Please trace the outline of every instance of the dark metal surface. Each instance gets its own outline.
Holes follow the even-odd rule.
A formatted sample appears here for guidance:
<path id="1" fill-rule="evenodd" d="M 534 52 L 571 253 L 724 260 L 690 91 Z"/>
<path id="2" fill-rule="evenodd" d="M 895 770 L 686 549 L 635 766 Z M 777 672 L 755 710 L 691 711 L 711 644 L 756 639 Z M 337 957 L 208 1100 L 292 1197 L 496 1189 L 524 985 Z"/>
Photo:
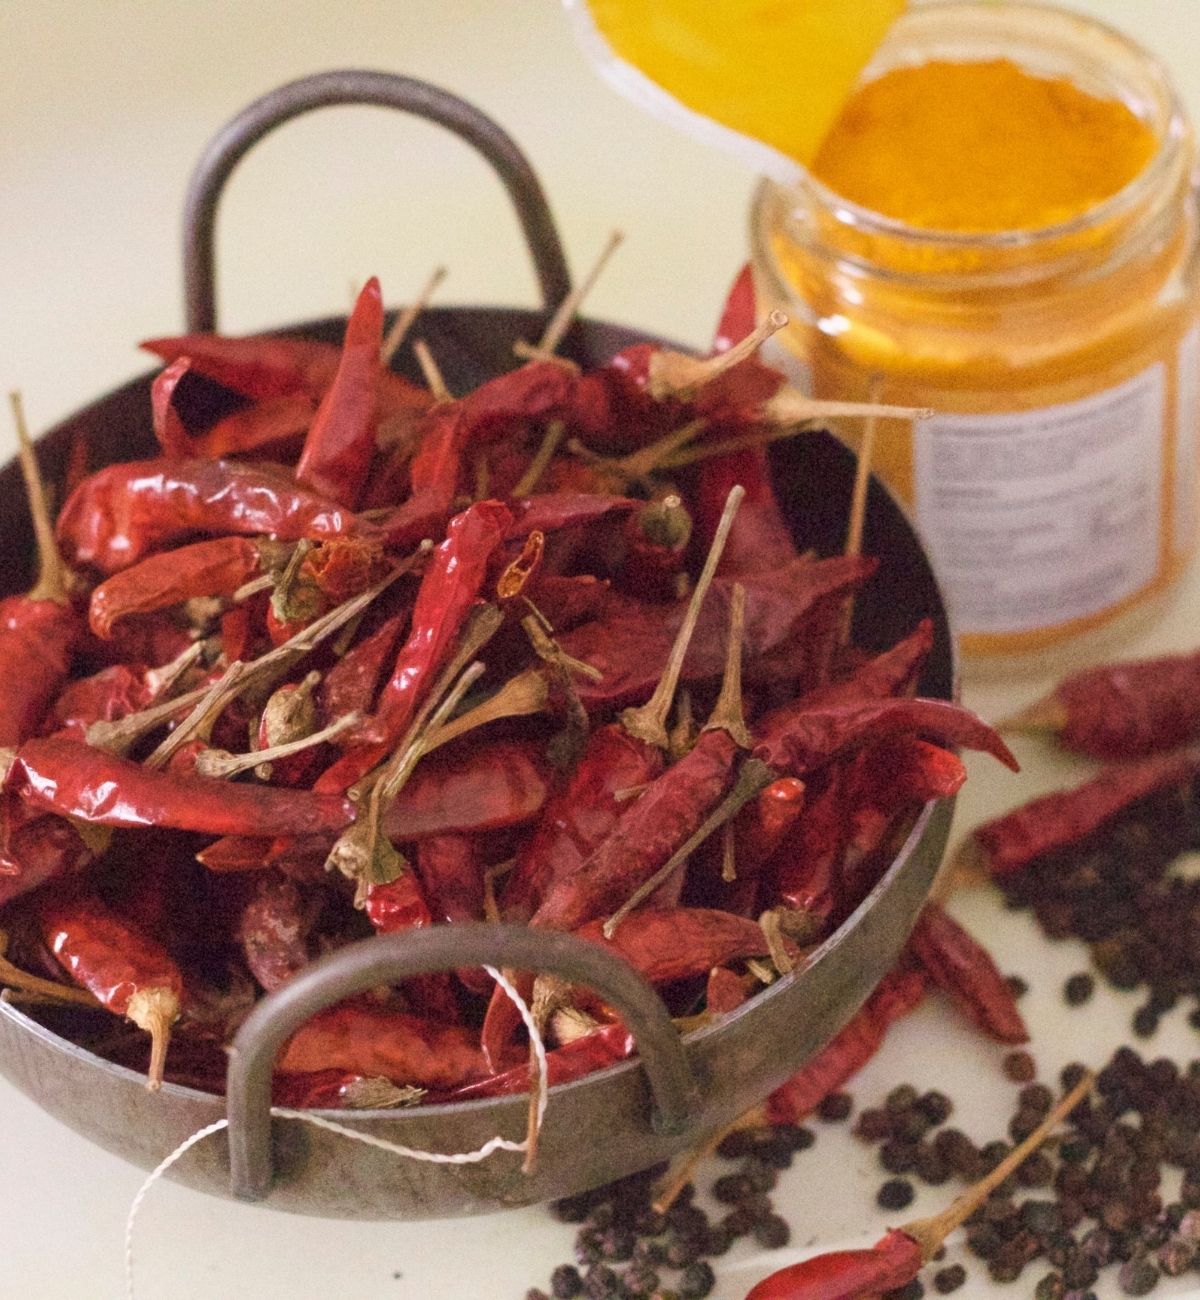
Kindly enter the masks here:
<path id="1" fill-rule="evenodd" d="M 319 108 L 338 105 L 372 105 L 407 112 L 442 125 L 472 145 L 494 169 L 512 199 L 531 256 L 546 310 L 551 311 L 570 289 L 570 279 L 561 243 L 539 180 L 519 147 L 498 124 L 463 99 L 425 82 L 395 74 L 364 70 L 343 70 L 320 73 L 285 84 L 253 102 L 227 123 L 208 144 L 192 175 L 185 204 L 184 231 L 184 262 L 186 317 L 188 331 L 211 331 L 217 328 L 215 277 L 215 223 L 221 192 L 237 164 L 254 145 L 281 124 Z"/>
<path id="2" fill-rule="evenodd" d="M 228 1134 L 233 1194 L 243 1199 L 260 1200 L 268 1194 L 273 1175 L 270 1110 L 272 1077 L 276 1060 L 288 1041 L 310 1017 L 345 998 L 417 975 L 468 967 L 505 965 L 517 969 L 550 974 L 594 990 L 620 1012 L 622 1020 L 634 1036 L 652 1094 L 651 1130 L 669 1136 L 686 1131 L 698 1102 L 698 1091 L 670 1016 L 652 986 L 620 958 L 573 935 L 504 924 L 466 924 L 381 936 L 345 947 L 313 963 L 272 996 L 259 1002 L 238 1031 L 232 1046 L 227 1079 Z"/>
<path id="3" fill-rule="evenodd" d="M 522 1175 L 519 1156 L 502 1153 L 474 1166 L 421 1165 L 285 1118 L 271 1124 L 277 1176 L 268 1203 L 282 1210 L 333 1217 L 407 1218 L 479 1213 L 571 1194 L 653 1164 L 691 1145 L 759 1101 L 840 1029 L 895 960 L 926 898 L 947 842 L 952 800 L 925 808 L 892 865 L 869 897 L 803 968 L 779 980 L 735 1012 L 681 1040 L 700 1095 L 687 1132 L 673 1135 L 653 1131 L 649 1088 L 641 1061 L 630 1061 L 552 1090 L 535 1172 Z M 37 1019 L 0 1002 L 0 1072 L 51 1113 L 92 1141 L 148 1169 L 191 1133 L 225 1114 L 225 1099 L 170 1084 L 150 1095 L 139 1075 L 93 1056 L 68 1041 L 73 1019 L 47 1008 Z M 950 697 L 954 688 L 954 660 L 943 609 L 927 560 L 908 522 L 888 493 L 875 485 L 870 496 L 865 545 L 884 565 L 857 602 L 856 637 L 865 646 L 881 646 L 908 631 L 921 616 L 934 617 L 938 639 L 922 680 L 922 693 Z M 827 554 L 840 550 L 853 478 L 853 457 L 827 434 L 786 443 L 775 465 L 784 505 L 801 544 Z M 520 1096 L 399 1111 L 335 1113 L 339 1121 L 411 1147 L 448 1152 L 476 1149 L 497 1133 L 518 1141 L 524 1134 L 527 1098 Z M 539 313 L 492 309 L 445 308 L 423 315 L 423 333 L 435 350 L 456 392 L 512 365 L 511 340 L 540 333 Z M 121 460 L 148 454 L 153 448 L 147 375 L 91 405 L 44 436 L 38 450 L 51 482 L 60 476 L 73 438 L 85 437 L 96 459 Z M 29 586 L 33 547 L 18 469 L 13 462 L 0 471 L 0 570 L 3 591 Z M 169 1175 L 207 1193 L 230 1196 L 229 1149 L 224 1133 L 196 1146 Z M 584 323 L 569 336 L 570 355 L 589 364 L 644 336 L 604 324 Z M 316 337 L 338 338 L 344 321 L 324 321 L 302 329 Z M 219 392 L 198 383 L 188 400 L 217 407 Z M 407 356 L 401 367 L 416 375 Z"/>

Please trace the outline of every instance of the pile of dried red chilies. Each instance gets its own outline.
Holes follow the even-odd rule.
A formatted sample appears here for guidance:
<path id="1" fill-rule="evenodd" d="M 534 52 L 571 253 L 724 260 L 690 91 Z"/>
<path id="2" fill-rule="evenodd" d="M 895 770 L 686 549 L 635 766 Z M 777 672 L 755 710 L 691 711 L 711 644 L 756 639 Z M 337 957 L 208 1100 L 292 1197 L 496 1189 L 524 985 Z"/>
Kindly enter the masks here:
<path id="1" fill-rule="evenodd" d="M 726 1013 L 836 928 L 871 890 L 923 803 L 954 792 L 965 775 L 952 747 L 971 746 L 1013 761 L 994 731 L 954 704 L 912 696 L 932 636 L 926 624 L 876 658 L 842 643 L 843 610 L 876 567 L 867 557 L 816 558 L 798 551 L 770 492 L 764 447 L 786 407 L 779 375 L 758 361 L 749 284 L 739 281 L 719 330 L 722 351 L 703 361 L 638 344 L 588 374 L 545 354 L 458 397 L 412 385 L 381 362 L 384 308 L 374 279 L 361 292 L 340 347 L 295 338 L 191 336 L 147 344 L 167 363 L 151 390 L 157 457 L 104 467 L 73 484 L 53 530 L 26 452 L 43 572 L 37 588 L 0 604 L 0 913 L 10 997 L 53 1001 L 44 980 L 62 981 L 79 1038 L 125 1064 L 219 1092 L 226 1044 L 250 1004 L 320 954 L 373 933 L 497 918 L 570 931 L 611 948 L 658 986 L 680 1017 Z M 488 1096 L 528 1087 L 520 1027 L 484 972 L 467 969 L 417 979 L 328 1009 L 298 1032 L 278 1062 L 277 1097 L 288 1105 L 351 1105 Z M 623 1024 L 591 991 L 525 978 L 548 1041 L 551 1082 L 575 1078 L 634 1050 Z M 962 941 L 934 916 L 914 948 L 915 978 L 955 990 L 989 1032 L 1017 1034 L 1001 1008 L 981 1006 Z M 199 428 L 187 395 L 215 382 L 233 394 L 234 412 Z"/>

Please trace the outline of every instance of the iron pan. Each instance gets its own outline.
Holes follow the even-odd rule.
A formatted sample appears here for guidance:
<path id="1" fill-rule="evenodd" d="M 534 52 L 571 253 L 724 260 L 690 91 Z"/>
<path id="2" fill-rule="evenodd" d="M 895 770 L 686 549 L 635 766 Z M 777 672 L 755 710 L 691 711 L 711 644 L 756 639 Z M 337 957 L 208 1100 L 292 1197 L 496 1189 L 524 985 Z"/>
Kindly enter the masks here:
<path id="1" fill-rule="evenodd" d="M 686 1125 L 672 1133 L 654 1131 L 646 1073 L 638 1058 L 552 1090 L 535 1173 L 522 1175 L 519 1155 L 501 1153 L 476 1165 L 444 1166 L 412 1162 L 296 1121 L 275 1118 L 271 1130 L 275 1173 L 268 1204 L 298 1214 L 368 1219 L 441 1217 L 489 1212 L 576 1193 L 654 1164 L 691 1145 L 761 1100 L 840 1029 L 898 957 L 944 855 L 953 800 L 928 805 L 876 889 L 803 968 L 785 977 L 718 1023 L 685 1036 L 682 1047 L 696 1084 Z M 0 1002 L 0 1072 L 42 1107 L 90 1141 L 143 1168 L 151 1168 L 189 1134 L 225 1115 L 225 1099 L 170 1083 L 151 1095 L 139 1075 L 90 1054 L 70 1041 L 70 1017 L 48 1012 L 32 1015 Z M 871 649 L 889 645 L 926 615 L 936 623 L 936 643 L 921 683 L 922 693 L 951 698 L 956 668 L 945 611 L 926 556 L 903 512 L 878 482 L 871 483 L 864 546 L 882 565 L 857 604 L 855 639 Z M 830 434 L 819 433 L 778 445 L 774 461 L 778 492 L 800 545 L 830 554 L 841 547 L 853 475 L 853 456 Z M 511 365 L 510 340 L 537 337 L 545 317 L 539 312 L 487 308 L 444 308 L 423 316 L 422 331 L 444 367 L 451 388 L 460 392 Z M 518 1139 L 525 1131 L 525 1096 L 396 1111 L 332 1113 L 338 1120 L 412 1147 L 448 1152 L 474 1149 L 497 1133 Z M 147 374 L 75 414 L 45 435 L 38 448 L 49 482 L 59 481 L 74 437 L 86 437 L 96 459 L 111 462 L 153 454 Z M 32 540 L 17 464 L 0 470 L 0 585 L 5 592 L 25 590 L 31 581 Z M 169 1176 L 206 1193 L 231 1197 L 229 1134 L 222 1133 L 194 1147 Z M 646 336 L 606 323 L 584 322 L 574 328 L 564 352 L 589 365 Z M 338 340 L 345 320 L 325 320 L 296 328 L 298 333 Z M 189 397 L 212 412 L 227 398 L 217 387 L 197 384 Z"/>

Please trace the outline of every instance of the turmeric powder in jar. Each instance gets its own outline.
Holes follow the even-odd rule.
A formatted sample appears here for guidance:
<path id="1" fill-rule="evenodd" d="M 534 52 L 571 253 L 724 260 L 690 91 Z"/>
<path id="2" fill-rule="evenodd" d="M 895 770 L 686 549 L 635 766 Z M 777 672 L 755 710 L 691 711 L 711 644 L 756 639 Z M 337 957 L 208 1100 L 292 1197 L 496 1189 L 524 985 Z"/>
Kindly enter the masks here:
<path id="1" fill-rule="evenodd" d="M 1087 651 L 1140 624 L 1166 601 L 1195 545 L 1196 442 L 1200 431 L 1200 341 L 1191 131 L 1162 67 L 1123 36 L 1091 20 L 1039 5 L 948 3 L 917 7 L 897 22 L 815 156 L 809 177 L 793 188 L 764 181 L 755 199 L 753 264 L 762 303 L 789 312 L 782 362 L 800 385 L 818 397 L 931 407 L 937 414 L 915 425 L 883 423 L 875 439 L 875 469 L 911 507 L 942 583 L 963 651 L 977 668 L 1048 667 L 1048 650 Z"/>

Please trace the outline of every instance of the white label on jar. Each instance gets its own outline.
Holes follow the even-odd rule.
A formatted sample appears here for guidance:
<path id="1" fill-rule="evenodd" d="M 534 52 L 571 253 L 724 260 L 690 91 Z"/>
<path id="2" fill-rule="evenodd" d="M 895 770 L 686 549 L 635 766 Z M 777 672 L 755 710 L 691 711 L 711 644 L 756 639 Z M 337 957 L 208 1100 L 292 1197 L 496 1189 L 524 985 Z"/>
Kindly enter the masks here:
<path id="1" fill-rule="evenodd" d="M 1178 357 L 1175 438 L 1174 547 L 1177 554 L 1186 554 L 1190 549 L 1196 525 L 1197 501 L 1196 463 L 1197 459 L 1197 443 L 1200 438 L 1200 324 L 1196 324 L 1186 333 L 1180 343 Z"/>
<path id="2" fill-rule="evenodd" d="M 1054 626 L 1107 609 L 1152 580 L 1158 570 L 1163 468 L 1164 367 L 1160 362 L 1118 386 L 1078 401 L 1035 410 L 996 415 L 939 415 L 920 422 L 914 435 L 916 518 L 960 632 L 1010 633 Z"/>

